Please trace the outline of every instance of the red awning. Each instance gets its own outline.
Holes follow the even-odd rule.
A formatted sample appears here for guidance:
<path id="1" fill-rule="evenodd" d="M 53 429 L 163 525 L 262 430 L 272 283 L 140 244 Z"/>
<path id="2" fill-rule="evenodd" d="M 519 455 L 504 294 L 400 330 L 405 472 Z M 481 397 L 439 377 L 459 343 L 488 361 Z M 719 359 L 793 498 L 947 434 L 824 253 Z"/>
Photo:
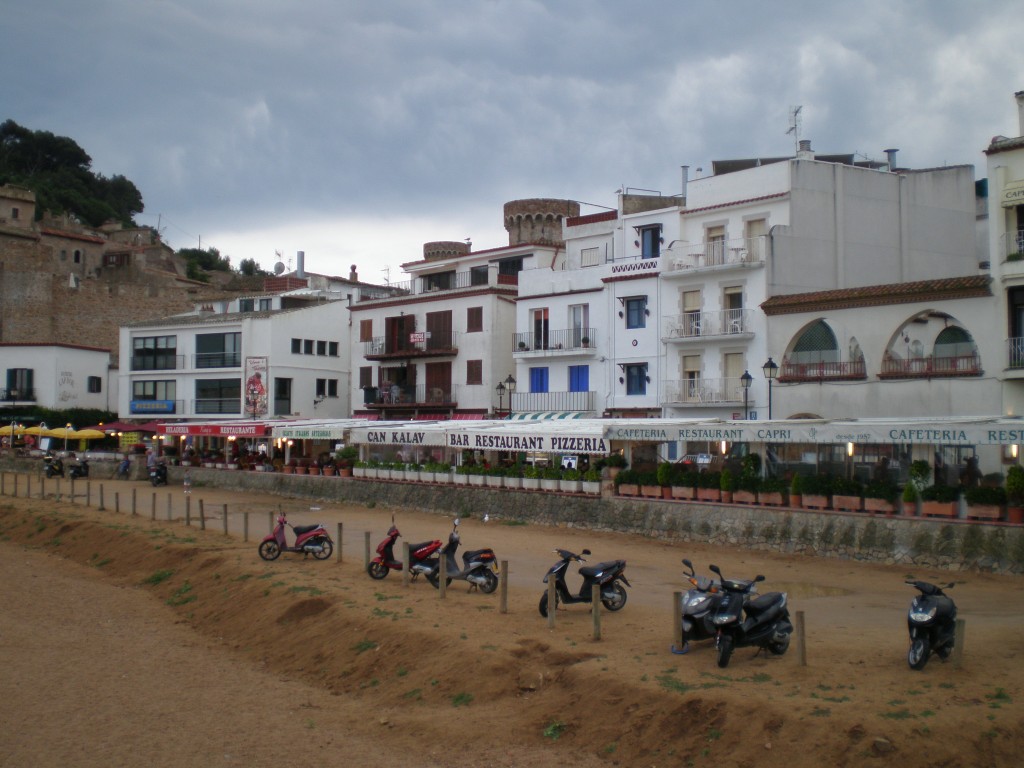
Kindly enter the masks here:
<path id="1" fill-rule="evenodd" d="M 160 434 L 175 435 L 208 436 L 264 437 L 270 435 L 271 425 L 262 422 L 240 421 L 233 423 L 216 423 L 212 424 L 192 423 L 160 424 Z"/>
<path id="2" fill-rule="evenodd" d="M 481 412 L 482 413 L 454 413 L 451 417 L 452 420 L 481 420 L 486 418 L 486 414 Z"/>
<path id="3" fill-rule="evenodd" d="M 99 425 L 89 426 L 88 429 L 95 429 L 109 433 L 116 432 L 146 432 L 153 433 L 158 431 L 156 422 L 151 422 L 143 424 L 135 424 L 118 421 L 114 421 Z"/>
<path id="4" fill-rule="evenodd" d="M 363 419 L 371 421 L 379 420 L 380 417 L 378 413 L 354 413 L 352 418 L 359 419 Z"/>

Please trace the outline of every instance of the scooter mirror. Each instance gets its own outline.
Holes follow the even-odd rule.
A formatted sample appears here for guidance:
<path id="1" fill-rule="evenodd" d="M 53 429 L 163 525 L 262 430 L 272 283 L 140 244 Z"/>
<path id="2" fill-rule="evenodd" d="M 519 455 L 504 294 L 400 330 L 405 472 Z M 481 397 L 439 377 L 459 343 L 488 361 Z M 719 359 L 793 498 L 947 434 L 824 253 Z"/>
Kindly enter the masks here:
<path id="1" fill-rule="evenodd" d="M 709 566 L 709 570 L 721 576 L 721 572 L 718 566 L 713 564 Z"/>
<path id="2" fill-rule="evenodd" d="M 683 558 L 681 562 L 686 566 L 692 570 L 693 566 L 691 562 L 687 558 Z"/>
<path id="3" fill-rule="evenodd" d="M 458 527 L 460 523 L 460 519 L 458 518 L 457 517 L 454 521 L 454 526 L 457 527 Z"/>
<path id="4" fill-rule="evenodd" d="M 760 575 L 756 576 L 754 581 L 756 582 L 760 582 L 765 580 L 765 578 L 763 575 Z"/>
<path id="5" fill-rule="evenodd" d="M 592 552 L 588 549 L 583 549 L 581 553 L 583 555 L 590 555 L 591 553 Z"/>

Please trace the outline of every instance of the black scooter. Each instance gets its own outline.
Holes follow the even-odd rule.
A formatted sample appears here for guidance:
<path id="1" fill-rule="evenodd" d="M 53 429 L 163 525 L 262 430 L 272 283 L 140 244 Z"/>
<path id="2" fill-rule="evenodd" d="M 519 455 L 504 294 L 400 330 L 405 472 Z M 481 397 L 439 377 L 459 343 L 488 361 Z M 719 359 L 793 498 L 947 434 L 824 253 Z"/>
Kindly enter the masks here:
<path id="1" fill-rule="evenodd" d="M 82 459 L 70 467 L 69 474 L 69 478 L 74 479 L 81 478 L 89 476 L 89 469 L 88 460 Z"/>
<path id="2" fill-rule="evenodd" d="M 619 581 L 631 587 L 624 574 L 626 560 L 617 560 L 602 562 L 595 566 L 579 567 L 579 573 L 584 578 L 578 594 L 574 595 L 569 591 L 565 579 L 569 563 L 575 561 L 581 563 L 587 562 L 582 556 L 563 549 L 555 549 L 560 559 L 551 567 L 543 579 L 545 585 L 552 577 L 556 579 L 556 609 L 559 602 L 567 604 L 578 603 L 592 603 L 592 587 L 595 583 L 600 585 L 601 602 L 608 611 L 618 611 L 627 603 L 627 593 Z M 546 590 L 539 601 L 539 613 L 545 618 L 548 614 L 548 594 Z M 581 555 L 591 555 L 590 549 L 583 549 Z"/>
<path id="3" fill-rule="evenodd" d="M 689 569 L 689 573 L 684 575 L 691 586 L 682 596 L 681 602 L 682 616 L 682 636 L 683 644 L 681 648 L 672 648 L 673 653 L 682 654 L 688 653 L 690 641 L 710 639 L 717 635 L 717 629 L 712 620 L 724 595 L 720 583 L 706 576 L 698 576 L 691 561 L 684 558 L 681 562 Z"/>
<path id="4" fill-rule="evenodd" d="M 64 465 L 61 459 L 48 454 L 49 455 L 44 456 L 44 473 L 46 478 L 51 478 L 55 476 L 64 477 Z"/>
<path id="5" fill-rule="evenodd" d="M 727 667 L 734 649 L 741 647 L 756 647 L 767 650 L 774 655 L 783 655 L 788 648 L 793 628 L 788 611 L 786 592 L 773 592 L 754 598 L 750 597 L 754 592 L 756 583 L 765 580 L 762 574 L 751 580 L 725 579 L 717 565 L 709 565 L 710 570 L 718 575 L 724 595 L 712 619 L 717 631 L 718 667 L 723 668 Z"/>
<path id="6" fill-rule="evenodd" d="M 921 581 L 906 581 L 921 593 L 913 599 L 908 614 L 908 626 L 910 637 L 910 647 L 908 653 L 908 663 L 911 669 L 920 670 L 924 669 L 933 651 L 943 660 L 947 659 L 954 649 L 957 609 L 952 599 L 943 593 L 943 589 L 950 589 L 954 586 L 952 582 L 941 587 Z"/>
<path id="7" fill-rule="evenodd" d="M 160 462 L 150 467 L 149 472 L 149 478 L 153 487 L 155 487 L 168 484 L 168 475 L 167 466 L 164 462 Z"/>
<path id="8" fill-rule="evenodd" d="M 485 594 L 493 593 L 498 585 L 498 579 L 495 573 L 497 563 L 494 551 L 489 548 L 467 551 L 463 555 L 463 566 L 460 571 L 455 555 L 461 542 L 458 528 L 460 521 L 456 518 L 448 542 L 439 554 L 445 558 L 446 575 L 446 587 L 453 580 L 464 580 L 470 583 L 470 591 L 477 588 Z M 432 570 L 426 574 L 426 578 L 435 588 L 439 588 L 440 578 L 440 558 L 434 560 Z"/>

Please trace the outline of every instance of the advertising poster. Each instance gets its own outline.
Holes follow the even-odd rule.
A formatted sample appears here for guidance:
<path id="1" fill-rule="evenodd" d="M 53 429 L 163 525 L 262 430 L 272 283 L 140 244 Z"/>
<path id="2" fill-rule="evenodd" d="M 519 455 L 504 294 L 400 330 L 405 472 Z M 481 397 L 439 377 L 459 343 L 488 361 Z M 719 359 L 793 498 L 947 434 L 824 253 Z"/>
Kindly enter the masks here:
<path id="1" fill-rule="evenodd" d="M 254 418 L 268 414 L 268 398 L 267 393 L 268 371 L 268 357 L 245 357 L 245 370 L 244 405 L 246 415 Z"/>

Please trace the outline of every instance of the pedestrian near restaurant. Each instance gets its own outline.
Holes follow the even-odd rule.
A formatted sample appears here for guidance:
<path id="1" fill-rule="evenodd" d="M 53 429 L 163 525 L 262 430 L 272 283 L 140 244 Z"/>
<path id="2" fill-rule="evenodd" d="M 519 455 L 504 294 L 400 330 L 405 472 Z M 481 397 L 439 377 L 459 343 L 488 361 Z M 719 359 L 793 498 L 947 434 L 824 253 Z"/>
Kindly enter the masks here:
<path id="1" fill-rule="evenodd" d="M 183 487 L 185 495 L 191 495 L 192 481 L 191 473 L 190 469 L 186 469 L 183 479 Z"/>

